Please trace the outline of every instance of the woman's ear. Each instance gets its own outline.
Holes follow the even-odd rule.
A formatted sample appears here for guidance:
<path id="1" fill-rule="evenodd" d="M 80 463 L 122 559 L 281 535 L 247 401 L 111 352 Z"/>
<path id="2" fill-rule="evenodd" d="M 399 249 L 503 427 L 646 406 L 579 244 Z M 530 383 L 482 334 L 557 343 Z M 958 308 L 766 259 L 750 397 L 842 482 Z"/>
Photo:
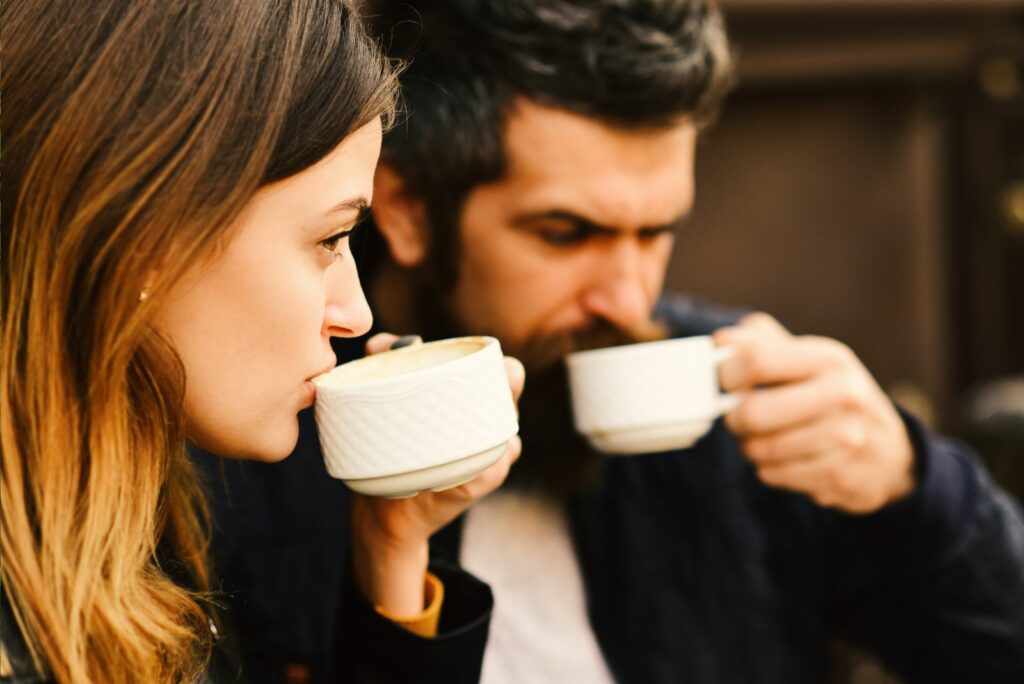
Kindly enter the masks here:
<path id="1" fill-rule="evenodd" d="M 419 266 L 427 255 L 428 238 L 425 209 L 422 200 L 410 195 L 403 180 L 393 168 L 382 161 L 376 169 L 374 183 L 373 215 L 376 225 L 387 242 L 392 258 L 401 266 L 410 267 Z"/>

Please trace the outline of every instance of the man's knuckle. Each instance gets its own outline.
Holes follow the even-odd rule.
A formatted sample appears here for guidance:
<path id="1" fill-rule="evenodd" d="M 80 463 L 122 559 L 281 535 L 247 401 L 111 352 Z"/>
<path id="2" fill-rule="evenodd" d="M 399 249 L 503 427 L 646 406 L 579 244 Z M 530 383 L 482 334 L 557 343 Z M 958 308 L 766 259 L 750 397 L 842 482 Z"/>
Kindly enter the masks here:
<path id="1" fill-rule="evenodd" d="M 830 492 L 824 491 L 819 491 L 811 494 L 811 498 L 819 505 L 825 507 L 832 506 L 837 502 L 837 498 Z"/>
<path id="2" fill-rule="evenodd" d="M 752 397 L 745 401 L 735 408 L 735 424 L 737 428 L 741 433 L 752 432 L 757 430 L 761 419 L 761 409 L 756 397 Z"/>
<path id="3" fill-rule="evenodd" d="M 865 438 L 865 431 L 863 425 L 860 421 L 850 421 L 844 425 L 840 432 L 840 443 L 842 447 L 851 450 L 859 450 L 864 446 Z"/>
<path id="4" fill-rule="evenodd" d="M 748 440 L 745 444 L 745 449 L 750 456 L 757 460 L 768 460 L 771 456 L 771 444 L 769 440 L 761 438 Z"/>
<path id="5" fill-rule="evenodd" d="M 841 469 L 833 466 L 824 470 L 822 474 L 822 481 L 826 488 L 833 489 L 841 489 L 844 478 Z"/>
<path id="6" fill-rule="evenodd" d="M 812 349 L 832 366 L 845 367 L 857 358 L 851 348 L 842 342 L 832 338 L 815 335 L 808 335 L 800 337 L 811 351 Z"/>
<path id="7" fill-rule="evenodd" d="M 866 399 L 863 392 L 854 384 L 846 380 L 838 382 L 836 397 L 836 404 L 844 413 L 856 415 L 860 414 L 864 411 L 866 404 Z"/>
<path id="8" fill-rule="evenodd" d="M 823 343 L 828 354 L 836 365 L 847 365 L 856 360 L 856 356 L 852 349 L 847 345 L 837 340 L 831 339 L 825 339 Z"/>
<path id="9" fill-rule="evenodd" d="M 854 474 L 847 468 L 836 466 L 830 470 L 829 480 L 832 488 L 839 492 L 845 493 L 849 493 L 855 490 L 856 484 L 856 479 Z"/>
<path id="10" fill-rule="evenodd" d="M 757 311 L 745 315 L 741 320 L 741 325 L 746 326 L 762 326 L 775 320 L 768 314 L 761 311 Z"/>
<path id="11" fill-rule="evenodd" d="M 764 345 L 758 345 L 747 350 L 746 363 L 750 375 L 754 378 L 761 378 L 769 375 L 771 368 L 771 355 Z"/>

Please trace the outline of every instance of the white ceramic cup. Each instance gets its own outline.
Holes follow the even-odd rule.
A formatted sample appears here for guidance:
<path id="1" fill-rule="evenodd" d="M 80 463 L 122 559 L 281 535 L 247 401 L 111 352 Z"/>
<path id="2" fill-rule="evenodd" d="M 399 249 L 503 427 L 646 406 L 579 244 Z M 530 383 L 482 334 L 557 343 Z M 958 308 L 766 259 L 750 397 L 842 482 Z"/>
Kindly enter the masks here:
<path id="1" fill-rule="evenodd" d="M 331 475 L 342 480 L 355 491 L 370 495 L 396 498 L 414 495 L 423 490 L 440 491 L 470 480 L 502 456 L 510 439 L 518 432 L 516 412 L 498 339 L 490 337 L 468 337 L 443 340 L 372 355 L 340 366 L 314 380 L 316 387 L 315 415 L 326 467 Z"/>
<path id="2" fill-rule="evenodd" d="M 642 343 L 573 353 L 567 359 L 575 426 L 597 450 L 612 454 L 633 454 L 658 452 L 688 447 L 709 431 L 715 419 L 736 405 L 737 397 L 720 391 L 717 376 L 718 365 L 733 353 L 729 347 L 716 347 L 710 335 Z"/>

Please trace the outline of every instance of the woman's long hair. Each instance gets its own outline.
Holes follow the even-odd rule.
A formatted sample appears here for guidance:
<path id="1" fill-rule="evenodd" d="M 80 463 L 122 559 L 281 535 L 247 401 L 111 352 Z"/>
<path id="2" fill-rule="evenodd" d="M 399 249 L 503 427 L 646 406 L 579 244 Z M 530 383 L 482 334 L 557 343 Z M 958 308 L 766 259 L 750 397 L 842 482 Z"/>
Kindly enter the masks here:
<path id="1" fill-rule="evenodd" d="M 171 284 L 227 240 L 231 224 L 258 188 L 312 166 L 357 128 L 393 110 L 395 77 L 346 4 L 330 0 L 248 0 L 128 2 L 109 0 L 6 1 L 2 13 L 2 302 L 0 413 L 2 444 L 2 581 L 37 667 L 61 681 L 182 681 L 201 674 L 212 647 L 203 602 L 206 581 L 202 499 L 184 450 L 183 367 L 171 347 L 150 325 Z"/>

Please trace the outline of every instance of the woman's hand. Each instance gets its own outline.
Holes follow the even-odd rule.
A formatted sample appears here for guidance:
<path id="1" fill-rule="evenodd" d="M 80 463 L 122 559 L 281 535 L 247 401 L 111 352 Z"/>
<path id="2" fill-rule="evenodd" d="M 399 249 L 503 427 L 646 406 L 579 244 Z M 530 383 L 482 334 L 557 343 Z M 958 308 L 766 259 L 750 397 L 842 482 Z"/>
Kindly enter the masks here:
<path id="1" fill-rule="evenodd" d="M 514 436 L 500 459 L 469 482 L 441 492 L 423 492 L 407 499 L 385 499 L 353 493 L 352 515 L 355 576 L 356 584 L 371 603 L 382 608 L 392 615 L 413 617 L 424 610 L 424 579 L 428 563 L 428 541 L 430 536 L 453 520 L 470 506 L 502 484 L 512 463 L 519 457 L 521 446 L 520 437 Z M 506 368 L 514 399 L 518 401 L 524 385 L 525 371 L 518 360 L 506 356 Z M 395 335 L 380 333 L 367 342 L 367 353 L 372 354 L 388 350 L 398 339 Z"/>

